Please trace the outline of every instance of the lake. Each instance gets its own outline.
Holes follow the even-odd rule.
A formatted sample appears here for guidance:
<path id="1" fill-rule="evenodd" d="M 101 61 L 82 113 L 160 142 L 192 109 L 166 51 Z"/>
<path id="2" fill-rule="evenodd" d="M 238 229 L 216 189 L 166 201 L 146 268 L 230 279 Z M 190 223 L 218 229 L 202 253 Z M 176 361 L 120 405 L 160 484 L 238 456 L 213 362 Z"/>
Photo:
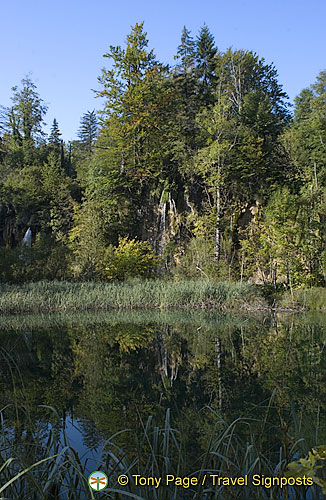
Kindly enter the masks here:
<path id="1" fill-rule="evenodd" d="M 188 499 L 323 498 L 320 487 L 298 486 L 280 488 L 278 484 L 268 485 L 269 478 L 283 477 L 287 462 L 306 456 L 313 446 L 326 444 L 326 316 L 322 314 L 291 314 L 257 315 L 172 311 L 131 311 L 107 313 L 14 316 L 0 317 L 0 403 L 3 419 L 2 428 L 8 448 L 2 459 L 14 454 L 25 467 L 45 457 L 47 452 L 59 453 L 69 444 L 51 477 L 61 479 L 47 484 L 49 461 L 33 469 L 34 476 L 14 481 L 5 493 L 11 498 L 35 498 L 57 499 L 69 498 L 88 499 L 93 494 L 87 484 L 88 474 L 100 469 L 109 475 L 109 489 L 96 493 L 103 498 Z M 227 484 L 226 478 L 243 478 L 248 484 Z M 9 464 L 3 476 L 6 481 L 20 468 L 9 470 Z M 119 484 L 120 474 L 126 474 L 128 484 Z M 154 486 L 148 478 L 161 478 L 161 484 Z M 73 461 L 78 472 L 67 472 Z M 32 484 L 34 480 L 41 484 L 39 490 Z"/>

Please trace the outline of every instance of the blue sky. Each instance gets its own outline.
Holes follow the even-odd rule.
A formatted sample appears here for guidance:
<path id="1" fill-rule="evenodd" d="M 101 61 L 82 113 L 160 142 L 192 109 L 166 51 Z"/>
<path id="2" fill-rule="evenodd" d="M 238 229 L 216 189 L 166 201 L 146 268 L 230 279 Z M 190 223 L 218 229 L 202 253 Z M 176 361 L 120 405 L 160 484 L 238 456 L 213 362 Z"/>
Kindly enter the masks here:
<path id="1" fill-rule="evenodd" d="M 318 73 L 326 68 L 326 32 L 325 28 L 326 0 L 234 0 L 230 2 L 218 0 L 164 0 L 115 0 L 23 0 L 1 1 L 1 26 L 0 33 L 1 53 L 0 104 L 9 105 L 13 86 L 18 85 L 23 77 L 30 73 L 41 97 L 49 107 L 45 120 L 49 125 L 56 116 L 65 140 L 75 139 L 81 115 L 88 110 L 100 109 L 101 103 L 90 90 L 98 88 L 97 79 L 102 68 L 108 61 L 102 57 L 110 45 L 123 45 L 131 25 L 144 20 L 150 43 L 160 61 L 172 64 L 184 24 L 195 36 L 205 21 L 214 36 L 219 49 L 224 50 L 231 46 L 236 49 L 246 49 L 255 51 L 269 63 L 273 62 L 278 70 L 280 82 L 292 100 L 302 89 L 314 82 Z"/>

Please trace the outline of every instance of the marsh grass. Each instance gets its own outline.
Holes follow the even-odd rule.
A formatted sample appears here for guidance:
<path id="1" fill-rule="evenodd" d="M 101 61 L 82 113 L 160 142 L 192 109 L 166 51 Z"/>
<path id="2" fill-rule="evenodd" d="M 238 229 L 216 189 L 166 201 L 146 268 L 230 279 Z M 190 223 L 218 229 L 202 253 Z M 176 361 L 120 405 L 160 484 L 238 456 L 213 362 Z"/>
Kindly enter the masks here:
<path id="1" fill-rule="evenodd" d="M 280 301 L 280 306 L 284 307 L 295 308 L 299 309 L 321 311 L 326 311 L 326 288 L 318 287 L 307 289 L 300 289 L 294 290 L 292 294 L 288 292 L 284 294 Z"/>
<path id="2" fill-rule="evenodd" d="M 265 304 L 256 287 L 247 283 L 219 282 L 208 280 L 171 281 L 157 280 L 135 280 L 118 283 L 87 282 L 83 283 L 69 282 L 44 282 L 27 283 L 20 285 L 11 285 L 1 284 L 0 289 L 0 313 L 5 314 L 32 312 L 76 311 L 125 309 L 243 309 L 262 308 Z"/>
<path id="3" fill-rule="evenodd" d="M 252 485 L 251 478 L 256 474 L 272 477 L 284 475 L 288 461 L 306 452 L 298 427 L 297 439 L 288 436 L 285 444 L 271 450 L 264 448 L 264 435 L 268 434 L 275 409 L 275 392 L 266 405 L 260 408 L 265 415 L 263 419 L 239 418 L 229 424 L 211 408 L 206 408 L 213 418 L 213 426 L 208 436 L 206 449 L 199 454 L 195 464 L 190 465 L 184 451 L 185 434 L 173 426 L 170 409 L 167 409 L 163 425 L 159 426 L 150 415 L 143 425 L 142 432 L 138 435 L 129 429 L 124 429 L 112 436 L 104 443 L 98 461 L 97 470 L 103 470 L 109 476 L 109 487 L 101 492 L 101 498 L 116 500 L 219 500 L 241 499 L 245 500 L 290 499 L 322 499 L 321 489 L 317 487 L 306 489 L 302 488 L 281 490 L 277 485 L 267 488 Z M 19 439 L 13 439 L 12 431 L 5 426 L 5 414 L 8 408 L 1 409 L 0 449 L 0 499 L 23 500 L 91 500 L 97 498 L 87 484 L 87 466 L 70 445 L 66 433 L 60 434 L 56 426 L 52 425 L 46 437 L 37 424 L 32 425 Z M 159 488 L 152 485 L 138 485 L 135 476 L 165 478 L 167 474 L 198 479 L 198 484 L 187 487 L 177 486 L 173 483 L 168 485 L 163 481 Z M 248 486 L 213 486 L 210 474 L 226 477 L 248 476 Z M 128 433 L 133 449 L 131 455 L 116 444 L 120 433 Z M 44 407 L 46 412 L 59 422 L 59 417 L 54 408 Z M 127 486 L 120 486 L 118 480 L 120 474 L 128 475 Z M 16 407 L 17 414 L 27 411 L 25 407 Z M 298 423 L 294 414 L 294 428 Z"/>

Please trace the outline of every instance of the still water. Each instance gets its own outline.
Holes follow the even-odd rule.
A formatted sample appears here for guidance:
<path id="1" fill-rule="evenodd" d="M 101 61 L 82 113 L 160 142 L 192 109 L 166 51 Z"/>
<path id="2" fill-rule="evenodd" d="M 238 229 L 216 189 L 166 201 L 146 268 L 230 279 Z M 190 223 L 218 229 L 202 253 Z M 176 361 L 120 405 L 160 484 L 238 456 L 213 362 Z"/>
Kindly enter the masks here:
<path id="1" fill-rule="evenodd" d="M 85 477 L 94 470 L 103 470 L 109 474 L 109 485 L 113 490 L 97 494 L 104 498 L 180 499 L 285 498 L 323 498 L 320 487 L 270 488 L 263 485 L 252 485 L 252 477 L 256 473 L 258 482 L 264 478 L 282 476 L 288 462 L 305 456 L 313 446 L 326 444 L 326 316 L 322 314 L 247 315 L 194 312 L 139 312 L 66 315 L 1 317 L 0 322 L 0 408 L 3 419 L 2 428 L 10 438 L 13 454 L 18 451 L 22 460 L 32 463 L 39 457 L 30 444 L 36 434 L 41 447 L 55 435 L 61 447 L 68 444 L 78 457 L 78 463 Z M 80 484 L 73 494 L 58 490 L 47 494 L 44 498 L 92 498 L 86 487 Z M 246 478 L 250 486 L 213 484 L 212 473 L 221 477 Z M 163 484 L 167 475 L 196 478 L 197 484 Z M 117 480 L 120 473 L 127 473 L 130 483 L 122 487 Z M 159 487 L 145 483 L 149 477 L 163 477 Z M 10 498 L 24 498 L 18 487 Z M 39 492 L 29 498 L 43 498 Z"/>

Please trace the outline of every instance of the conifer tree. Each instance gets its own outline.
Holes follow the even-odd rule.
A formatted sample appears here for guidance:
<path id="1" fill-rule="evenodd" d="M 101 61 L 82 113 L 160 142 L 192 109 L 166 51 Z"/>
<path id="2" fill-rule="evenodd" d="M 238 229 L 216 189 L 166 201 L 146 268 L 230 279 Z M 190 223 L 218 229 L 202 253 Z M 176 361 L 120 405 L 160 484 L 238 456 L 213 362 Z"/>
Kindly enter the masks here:
<path id="1" fill-rule="evenodd" d="M 174 109 L 174 130 L 175 134 L 174 139 L 175 146 L 171 148 L 176 150 L 175 158 L 182 169 L 184 164 L 189 164 L 189 156 L 195 147 L 195 139 L 197 126 L 195 120 L 197 114 L 199 110 L 200 101 L 198 97 L 199 93 L 198 80 L 195 73 L 196 44 L 191 35 L 191 32 L 184 26 L 181 37 L 180 45 L 178 47 L 176 58 L 178 62 L 173 74 L 173 83 L 175 96 Z"/>
<path id="2" fill-rule="evenodd" d="M 217 78 L 216 77 L 217 54 L 218 54 L 213 35 L 210 32 L 206 24 L 201 29 L 197 37 L 196 46 L 196 75 L 201 84 L 200 86 L 202 94 L 202 99 L 204 105 L 212 102 L 212 97 Z"/>
<path id="3" fill-rule="evenodd" d="M 51 128 L 49 138 L 48 140 L 49 144 L 60 145 L 61 141 L 60 136 L 62 135 L 59 129 L 58 123 L 55 117 L 54 119 Z"/>
<path id="4" fill-rule="evenodd" d="M 58 159 L 60 155 L 60 165 L 63 170 L 64 170 L 66 166 L 64 145 L 62 139 L 60 139 L 61 133 L 56 118 L 54 118 L 50 132 L 50 135 L 48 140 L 51 153 L 53 153 Z"/>
<path id="5" fill-rule="evenodd" d="M 193 68 L 195 59 L 195 43 L 191 35 L 191 33 L 184 25 L 183 31 L 181 37 L 181 42 L 178 47 L 177 54 L 174 58 L 180 60 L 180 62 L 178 65 L 181 71 L 185 73 L 190 71 Z"/>
<path id="6" fill-rule="evenodd" d="M 78 134 L 80 141 L 81 146 L 90 154 L 94 153 L 93 152 L 93 148 L 95 140 L 97 136 L 98 130 L 98 122 L 95 110 L 91 111 L 87 111 L 82 117 Z"/>

